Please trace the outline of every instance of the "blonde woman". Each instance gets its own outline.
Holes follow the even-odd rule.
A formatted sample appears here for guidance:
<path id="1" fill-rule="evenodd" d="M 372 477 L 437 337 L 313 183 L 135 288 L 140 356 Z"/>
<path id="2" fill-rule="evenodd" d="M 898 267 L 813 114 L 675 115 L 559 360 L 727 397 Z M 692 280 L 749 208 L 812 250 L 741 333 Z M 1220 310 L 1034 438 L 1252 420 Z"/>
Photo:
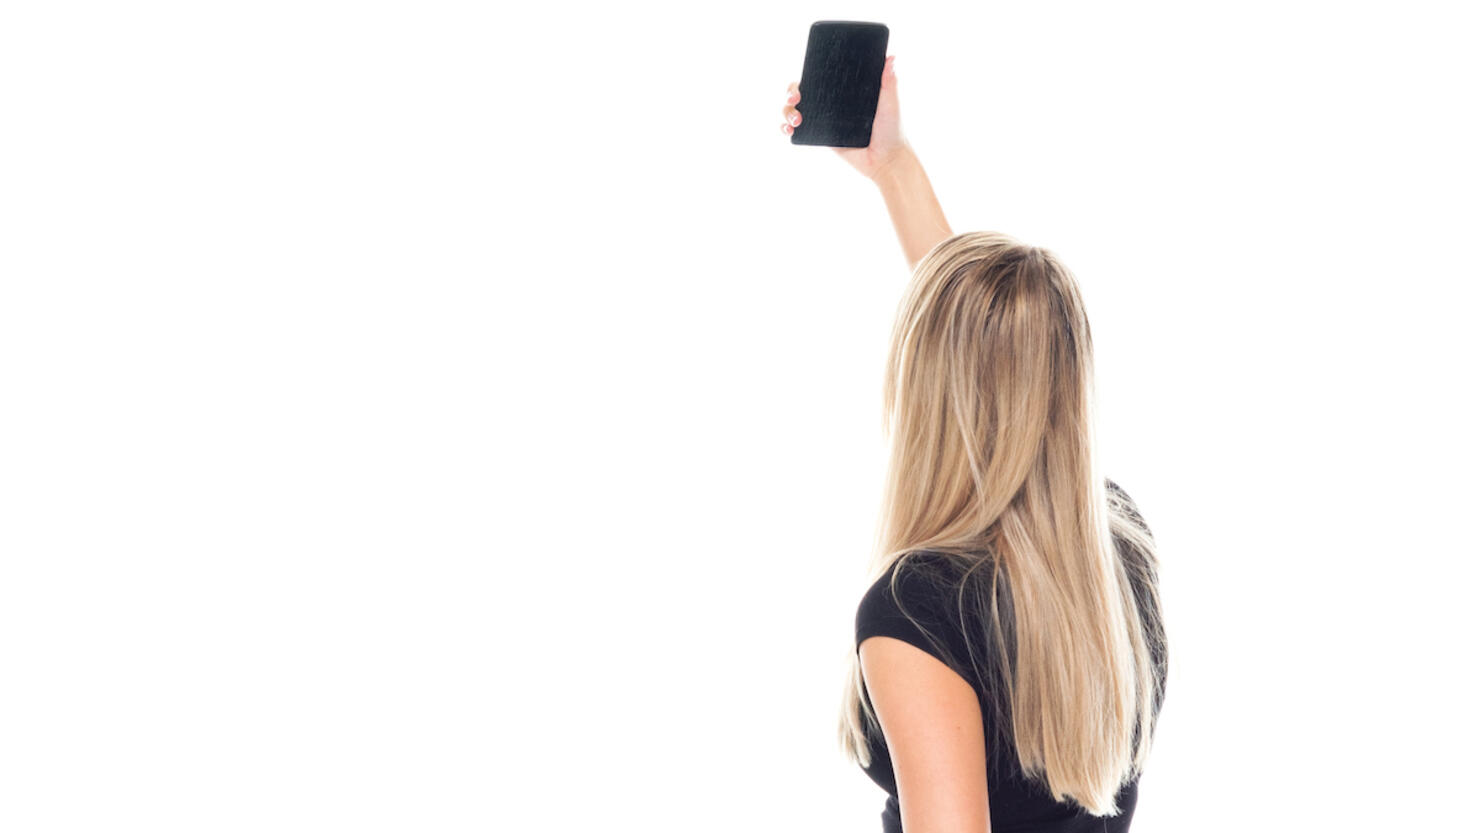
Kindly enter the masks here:
<path id="1" fill-rule="evenodd" d="M 913 273 L 894 322 L 883 394 L 890 455 L 875 549 L 858 609 L 838 734 L 846 756 L 888 793 L 882 815 L 885 833 L 983 833 L 987 831 L 1128 831 L 1165 690 L 1167 659 L 1154 538 L 1127 492 L 1101 474 L 1094 437 L 1092 335 L 1074 276 L 1052 253 L 997 232 L 952 233 L 918 158 L 902 135 L 893 55 L 887 57 L 870 146 L 834 150 L 879 187 Z M 783 110 L 785 135 L 801 122 L 799 86 L 793 81 Z"/>

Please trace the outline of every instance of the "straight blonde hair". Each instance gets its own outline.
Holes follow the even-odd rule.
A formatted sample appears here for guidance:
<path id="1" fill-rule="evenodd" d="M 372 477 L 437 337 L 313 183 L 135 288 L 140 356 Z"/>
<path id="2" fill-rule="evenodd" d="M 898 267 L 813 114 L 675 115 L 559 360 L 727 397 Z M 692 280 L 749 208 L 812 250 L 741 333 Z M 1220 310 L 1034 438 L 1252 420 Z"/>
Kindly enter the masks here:
<path id="1" fill-rule="evenodd" d="M 917 554 L 938 553 L 955 569 L 930 573 L 955 588 L 957 622 L 972 650 L 969 668 L 958 668 L 987 692 L 997 736 L 987 736 L 993 758 L 1011 751 L 1023 773 L 1094 816 L 1117 815 L 1116 794 L 1144 768 L 1164 692 L 1166 661 L 1155 542 L 1129 495 L 1101 475 L 1096 443 L 1091 333 L 1075 278 L 1051 253 L 996 232 L 967 232 L 942 240 L 917 264 L 895 319 L 885 375 L 884 429 L 889 439 L 888 465 L 868 584 L 889 573 L 893 593 L 902 568 L 920 563 Z M 847 683 L 837 733 L 847 759 L 870 766 L 869 737 L 883 735 L 868 703 L 857 651 L 850 646 Z"/>

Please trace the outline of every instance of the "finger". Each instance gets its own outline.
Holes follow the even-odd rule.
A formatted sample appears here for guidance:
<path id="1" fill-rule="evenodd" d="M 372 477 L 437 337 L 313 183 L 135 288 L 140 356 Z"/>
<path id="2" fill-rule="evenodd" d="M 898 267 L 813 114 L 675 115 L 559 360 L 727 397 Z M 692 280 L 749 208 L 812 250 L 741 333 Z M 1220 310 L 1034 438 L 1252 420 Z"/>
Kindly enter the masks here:
<path id="1" fill-rule="evenodd" d="M 783 120 L 793 125 L 799 124 L 801 120 L 801 113 L 795 108 L 789 105 L 782 108 Z"/>
<path id="2" fill-rule="evenodd" d="M 782 133 L 789 135 L 794 131 L 791 125 L 784 123 L 781 125 Z"/>
<path id="3" fill-rule="evenodd" d="M 799 81 L 793 81 L 788 84 L 788 89 L 790 92 L 799 94 Z"/>

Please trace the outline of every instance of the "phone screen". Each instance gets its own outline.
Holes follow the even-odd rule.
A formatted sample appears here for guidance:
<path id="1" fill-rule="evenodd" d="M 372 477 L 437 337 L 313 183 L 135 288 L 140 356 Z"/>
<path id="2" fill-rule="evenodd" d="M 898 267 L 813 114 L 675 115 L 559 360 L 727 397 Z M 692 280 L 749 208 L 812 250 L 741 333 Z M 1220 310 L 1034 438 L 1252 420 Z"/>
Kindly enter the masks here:
<path id="1" fill-rule="evenodd" d="M 798 86 L 800 97 L 796 108 L 803 116 L 790 137 L 793 144 L 820 145 L 838 147 L 865 147 L 869 145 L 878 101 L 889 32 L 887 26 L 879 23 L 851 21 L 817 21 L 810 29 L 801 77 Z"/>

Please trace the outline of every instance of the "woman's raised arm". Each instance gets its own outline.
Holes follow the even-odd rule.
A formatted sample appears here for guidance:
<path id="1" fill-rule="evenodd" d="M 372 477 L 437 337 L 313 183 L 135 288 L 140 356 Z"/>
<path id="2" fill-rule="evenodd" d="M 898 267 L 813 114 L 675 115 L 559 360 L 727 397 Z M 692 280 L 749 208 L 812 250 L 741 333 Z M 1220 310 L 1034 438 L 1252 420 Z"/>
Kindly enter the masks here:
<path id="1" fill-rule="evenodd" d="M 874 182 L 881 192 L 911 271 L 932 247 L 953 234 L 922 165 L 901 130 L 897 82 L 892 54 L 886 60 L 882 75 L 880 93 L 869 146 L 864 148 L 834 148 L 838 155 Z M 794 126 L 800 124 L 802 115 L 795 106 L 800 101 L 799 82 L 793 81 L 788 88 L 788 95 L 783 108 L 782 132 L 789 136 Z"/>

